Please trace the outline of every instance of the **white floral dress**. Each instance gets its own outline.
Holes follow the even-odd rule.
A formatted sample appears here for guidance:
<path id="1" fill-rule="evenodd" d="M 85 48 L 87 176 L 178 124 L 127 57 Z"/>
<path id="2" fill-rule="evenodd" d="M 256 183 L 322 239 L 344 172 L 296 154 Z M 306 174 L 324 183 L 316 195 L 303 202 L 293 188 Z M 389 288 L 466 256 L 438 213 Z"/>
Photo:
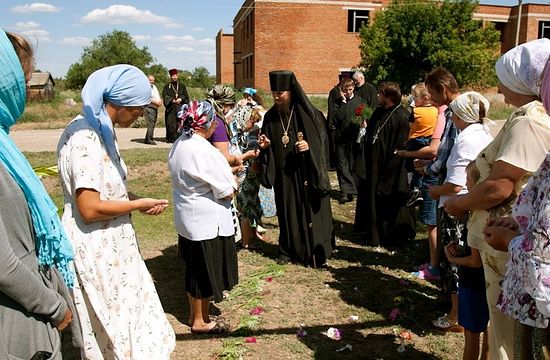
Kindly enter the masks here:
<path id="1" fill-rule="evenodd" d="M 509 259 L 507 265 L 507 270 L 502 285 L 502 292 L 497 303 L 497 307 L 506 314 L 511 316 L 524 325 L 541 328 L 548 328 L 549 319 L 538 311 L 535 300 L 550 302 L 550 152 L 535 174 L 530 179 L 526 187 L 518 197 L 517 202 L 513 210 L 513 215 L 520 228 L 520 235 L 514 238 L 509 245 Z"/>
<path id="2" fill-rule="evenodd" d="M 58 164 L 64 195 L 64 210 L 62 221 L 75 250 L 75 265 L 77 277 L 73 291 L 77 313 L 81 321 L 84 344 L 81 355 L 85 359 L 168 359 L 175 346 L 175 335 L 166 317 L 152 280 L 139 251 L 133 226 L 129 215 L 85 224 L 81 218 L 75 203 L 75 191 L 80 188 L 96 189 L 100 194 L 101 199 L 128 201 L 126 185 L 126 167 L 121 158 L 118 168 L 111 160 L 98 134 L 90 128 L 85 119 L 79 116 L 70 124 L 62 135 L 58 147 Z"/>

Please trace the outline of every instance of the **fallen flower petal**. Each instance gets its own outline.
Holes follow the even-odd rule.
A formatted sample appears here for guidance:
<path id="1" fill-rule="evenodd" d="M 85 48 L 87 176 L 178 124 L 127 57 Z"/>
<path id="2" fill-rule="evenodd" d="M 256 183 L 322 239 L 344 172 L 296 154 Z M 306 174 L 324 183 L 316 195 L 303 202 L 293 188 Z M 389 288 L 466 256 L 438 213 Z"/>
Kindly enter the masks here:
<path id="1" fill-rule="evenodd" d="M 327 331 L 326 333 L 327 337 L 328 337 L 334 340 L 340 340 L 341 338 L 341 334 L 340 330 L 336 328 L 330 327 Z"/>
<path id="2" fill-rule="evenodd" d="M 258 315 L 264 312 L 264 309 L 262 307 L 258 306 L 259 307 L 256 307 L 251 310 L 250 311 L 250 315 Z"/>
<path id="3" fill-rule="evenodd" d="M 350 315 L 348 318 L 348 320 L 354 322 L 359 320 L 359 316 L 355 315 Z"/>
<path id="4" fill-rule="evenodd" d="M 272 282 L 273 278 L 272 276 L 269 276 L 265 278 L 266 282 Z"/>
<path id="5" fill-rule="evenodd" d="M 400 338 L 406 341 L 411 341 L 412 339 L 412 333 L 409 331 L 403 330 L 399 335 Z"/>
<path id="6" fill-rule="evenodd" d="M 392 321 L 395 321 L 400 314 L 400 310 L 397 308 L 393 308 L 389 315 L 389 319 Z"/>
<path id="7" fill-rule="evenodd" d="M 252 336 L 253 337 L 248 337 L 244 339 L 244 342 L 247 343 L 255 343 L 257 342 L 256 337 Z"/>

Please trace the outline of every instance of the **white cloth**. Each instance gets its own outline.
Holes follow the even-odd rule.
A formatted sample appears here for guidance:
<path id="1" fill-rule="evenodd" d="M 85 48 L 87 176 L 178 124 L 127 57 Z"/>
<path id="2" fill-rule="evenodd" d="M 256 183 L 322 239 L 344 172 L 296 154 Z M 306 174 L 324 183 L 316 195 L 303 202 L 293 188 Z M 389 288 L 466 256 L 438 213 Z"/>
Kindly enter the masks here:
<path id="1" fill-rule="evenodd" d="M 209 142 L 199 135 L 193 134 L 190 138 L 184 135 L 178 138 L 170 151 L 168 160 L 172 181 L 175 226 L 178 233 L 185 238 L 196 241 L 212 239 L 218 236 L 232 236 L 235 232 L 230 205 L 232 200 L 224 199 L 233 193 L 237 187 L 230 167 L 224 156 Z"/>
<path id="2" fill-rule="evenodd" d="M 447 174 L 444 182 L 454 184 L 463 188 L 457 195 L 465 194 L 469 191 L 466 186 L 466 167 L 470 162 L 475 160 L 478 155 L 493 139 L 492 135 L 486 130 L 482 124 L 471 124 L 460 132 L 457 137 L 455 143 L 447 160 Z M 438 207 L 442 207 L 448 199 L 456 195 L 441 195 Z"/>
<path id="3" fill-rule="evenodd" d="M 64 210 L 62 222 L 75 250 L 74 262 L 77 278 L 73 292 L 77 312 L 81 322 L 84 345 L 82 353 L 84 359 L 168 359 L 175 346 L 175 335 L 165 315 L 152 279 L 141 256 L 130 216 L 126 215 L 87 224 L 81 218 L 76 205 L 75 194 L 78 188 L 89 188 L 99 192 L 102 200 L 128 201 L 128 195 L 125 181 L 107 153 L 104 143 L 83 117 L 79 116 L 69 125 L 62 135 L 58 147 L 58 165 L 64 196 Z M 126 175 L 126 166 L 120 158 L 121 171 Z"/>
<path id="4" fill-rule="evenodd" d="M 154 103 L 161 100 L 161 99 L 159 91 L 155 84 L 151 85 L 151 102 L 149 106 L 156 108 L 160 107 L 158 106 Z"/>
<path id="5" fill-rule="evenodd" d="M 500 82 L 510 90 L 518 94 L 540 96 L 541 75 L 550 54 L 550 39 L 542 38 L 522 44 L 513 48 L 500 57 L 497 61 L 495 65 L 496 72 Z"/>
<path id="6" fill-rule="evenodd" d="M 485 114 L 489 112 L 490 105 L 489 101 L 482 95 L 474 91 L 468 91 L 457 96 L 449 105 L 455 115 L 460 119 L 468 123 L 476 123 L 480 122 L 480 112 L 480 102 L 484 105 Z"/>

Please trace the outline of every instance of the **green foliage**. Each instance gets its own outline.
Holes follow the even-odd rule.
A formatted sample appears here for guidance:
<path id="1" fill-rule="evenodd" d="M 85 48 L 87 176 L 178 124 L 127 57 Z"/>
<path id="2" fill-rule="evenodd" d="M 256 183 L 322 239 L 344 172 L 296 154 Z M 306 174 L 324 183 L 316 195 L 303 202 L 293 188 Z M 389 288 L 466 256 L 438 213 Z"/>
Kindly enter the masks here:
<path id="1" fill-rule="evenodd" d="M 66 84 L 67 88 L 76 89 L 83 86 L 88 76 L 93 72 L 103 67 L 118 64 L 130 64 L 136 66 L 146 73 L 151 68 L 150 65 L 155 61 L 147 47 L 138 48 L 128 32 L 117 30 L 113 30 L 112 32 L 104 34 L 93 40 L 91 45 L 84 48 L 80 61 L 71 65 L 67 73 L 66 80 Z M 160 75 L 160 69 L 155 68 L 154 71 L 158 70 Z"/>
<path id="2" fill-rule="evenodd" d="M 443 66 L 454 74 L 460 86 L 483 87 L 496 85 L 496 76 L 494 72 L 494 64 L 499 54 L 499 33 L 491 24 L 483 25 L 481 21 L 473 20 L 472 16 L 478 5 L 476 0 L 446 0 L 439 2 L 427 0 L 395 0 L 384 10 L 378 11 L 372 24 L 361 29 L 361 64 L 366 70 L 366 77 L 376 83 L 383 81 L 395 81 L 405 89 L 422 80 L 425 74 L 437 66 Z"/>

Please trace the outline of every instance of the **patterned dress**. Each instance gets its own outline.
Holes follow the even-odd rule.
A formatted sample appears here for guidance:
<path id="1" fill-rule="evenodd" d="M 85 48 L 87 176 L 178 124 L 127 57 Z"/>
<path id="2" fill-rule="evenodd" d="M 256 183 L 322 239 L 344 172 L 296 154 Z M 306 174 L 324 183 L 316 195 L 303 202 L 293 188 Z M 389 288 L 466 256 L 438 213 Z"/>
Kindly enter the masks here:
<path id="1" fill-rule="evenodd" d="M 96 189 L 100 194 L 101 199 L 125 201 L 129 199 L 126 184 L 126 167 L 121 158 L 118 166 L 110 158 L 101 139 L 82 117 L 77 117 L 62 134 L 58 147 L 58 164 L 64 195 L 64 210 L 62 221 L 75 250 L 74 262 L 77 276 L 74 289 L 74 298 L 77 312 L 81 321 L 84 344 L 81 355 L 85 359 L 168 359 L 175 346 L 175 335 L 165 315 L 153 282 L 139 251 L 133 226 L 129 214 L 86 224 L 81 218 L 75 203 L 75 191 L 80 188 Z"/>
<path id="2" fill-rule="evenodd" d="M 550 175 L 550 154 L 548 154 L 538 170 L 533 176 L 523 191 L 518 197 L 516 205 L 513 210 L 513 214 L 520 228 L 520 235 L 514 238 L 509 245 L 509 260 L 507 264 L 507 269 L 502 286 L 502 293 L 496 306 L 506 314 L 511 316 L 524 325 L 541 328 L 547 328 L 549 319 L 538 311 L 535 300 L 550 301 Z"/>

